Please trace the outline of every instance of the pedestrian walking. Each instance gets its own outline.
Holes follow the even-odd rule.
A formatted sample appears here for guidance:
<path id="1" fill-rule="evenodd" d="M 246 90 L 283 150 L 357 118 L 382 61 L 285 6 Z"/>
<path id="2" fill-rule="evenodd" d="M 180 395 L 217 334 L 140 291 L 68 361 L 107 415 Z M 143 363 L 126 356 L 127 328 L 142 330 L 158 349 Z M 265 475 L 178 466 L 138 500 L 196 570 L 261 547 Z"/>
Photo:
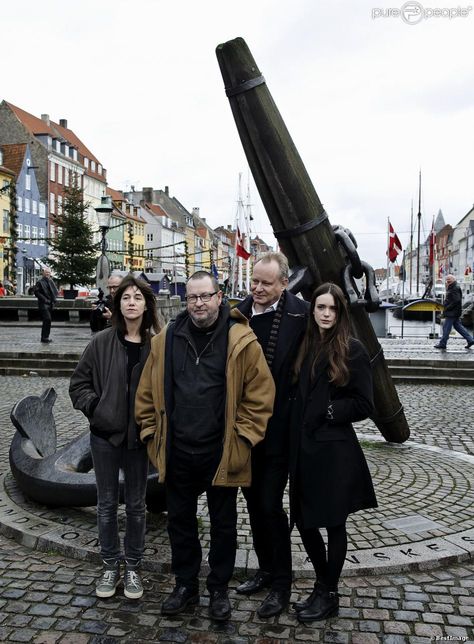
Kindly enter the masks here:
<path id="1" fill-rule="evenodd" d="M 306 328 L 309 308 L 308 303 L 287 291 L 289 269 L 286 257 L 281 252 L 271 252 L 263 254 L 254 265 L 251 283 L 251 295 L 237 307 L 250 321 L 250 326 L 256 335 L 272 373 L 276 388 L 274 412 L 268 423 L 265 439 L 252 451 L 252 486 L 242 490 L 246 500 L 252 532 L 253 545 L 258 559 L 259 569 L 255 574 L 237 587 L 237 593 L 251 595 L 265 588 L 271 589 L 257 610 L 259 617 L 268 618 L 279 614 L 287 607 L 291 592 L 292 574 L 291 542 L 288 518 L 283 506 L 283 497 L 288 479 L 288 470 L 290 406 L 289 401 L 292 367 Z"/>
<path id="2" fill-rule="evenodd" d="M 138 427 L 135 421 L 135 395 L 142 370 L 150 350 L 151 333 L 159 331 L 155 298 L 149 284 L 128 275 L 121 283 L 115 294 L 112 327 L 94 335 L 84 352 L 71 378 L 69 392 L 74 408 L 83 412 L 89 420 L 91 433 L 90 437 L 92 458 L 97 482 L 97 520 L 103 573 L 96 587 L 97 596 L 103 598 L 114 596 L 121 577 L 120 569 L 122 558 L 125 562 L 124 595 L 131 599 L 138 599 L 144 594 L 139 572 L 145 541 L 145 501 L 148 466 L 147 451 L 139 438 Z M 119 470 L 124 474 L 123 486 L 126 520 L 123 556 L 121 550 L 117 517 L 120 493 Z"/>
<path id="3" fill-rule="evenodd" d="M 210 594 L 209 615 L 213 620 L 226 621 L 232 613 L 227 589 L 234 570 L 237 541 L 237 515 L 236 500 L 238 487 L 251 485 L 251 448 L 263 439 L 268 419 L 272 412 L 274 389 L 273 381 L 261 348 L 245 317 L 237 310 L 222 304 L 222 293 L 214 276 L 204 271 L 198 271 L 188 279 L 186 287 L 187 308 L 152 341 L 151 353 L 144 369 L 136 397 L 136 416 L 141 428 L 141 439 L 147 442 L 150 459 L 158 470 L 160 482 L 165 482 L 168 516 L 168 529 L 172 554 L 172 568 L 176 581 L 175 588 L 162 604 L 162 615 L 174 615 L 199 602 L 199 577 L 202 555 L 198 532 L 197 511 L 198 496 L 206 492 L 210 522 L 209 572 L 206 584 Z"/>
<path id="4" fill-rule="evenodd" d="M 296 523 L 305 549 L 316 573 L 316 583 L 309 597 L 294 604 L 299 622 L 325 619 L 338 613 L 339 603 L 337 589 L 347 550 L 346 520 L 350 513 L 377 506 L 373 485 L 366 461 L 351 423 L 368 417 L 373 410 L 372 378 L 369 357 L 362 344 L 350 336 L 350 325 L 348 309 L 342 290 L 335 284 L 325 283 L 315 290 L 311 302 L 308 326 L 295 366 L 298 382 L 292 422 L 290 469 L 290 508 L 292 524 Z M 326 548 L 320 529 L 326 527 L 328 544 Z"/>
<path id="5" fill-rule="evenodd" d="M 57 298 L 58 292 L 55 284 L 51 278 L 51 270 L 45 267 L 41 278 L 36 284 L 34 293 L 38 300 L 38 307 L 42 321 L 41 336 L 41 343 L 51 343 L 50 334 L 53 308 Z"/>
<path id="6" fill-rule="evenodd" d="M 461 289 L 457 283 L 456 279 L 452 274 L 448 274 L 446 278 L 446 297 L 444 303 L 444 308 L 443 315 L 444 319 L 443 326 L 443 334 L 438 344 L 433 347 L 437 349 L 446 349 L 451 330 L 454 328 L 467 342 L 464 348 L 468 349 L 474 346 L 474 337 L 470 335 L 466 328 L 462 324 L 460 319 L 462 314 L 462 293 Z"/>

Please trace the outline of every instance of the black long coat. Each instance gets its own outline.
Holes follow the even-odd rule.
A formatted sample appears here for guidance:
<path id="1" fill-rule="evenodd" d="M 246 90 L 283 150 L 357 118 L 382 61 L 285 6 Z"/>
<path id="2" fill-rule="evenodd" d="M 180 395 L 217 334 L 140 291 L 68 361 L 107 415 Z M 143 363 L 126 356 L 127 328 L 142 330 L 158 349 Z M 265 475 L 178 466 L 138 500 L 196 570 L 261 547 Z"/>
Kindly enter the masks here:
<path id="1" fill-rule="evenodd" d="M 257 452 L 266 456 L 279 456 L 288 454 L 288 442 L 290 415 L 290 404 L 289 400 L 291 385 L 292 367 L 305 332 L 309 313 L 309 303 L 287 292 L 275 350 L 275 356 L 271 370 L 275 384 L 276 390 L 273 414 L 268 423 L 265 439 L 254 448 Z M 254 299 L 250 296 L 236 307 L 249 319 Z"/>
<path id="2" fill-rule="evenodd" d="M 351 338 L 349 360 L 350 380 L 345 387 L 336 387 L 329 382 L 327 370 L 329 364 L 325 359 L 317 366 L 313 383 L 310 378 L 311 358 L 307 358 L 303 363 L 292 415 L 290 455 L 290 504 L 292 524 L 301 523 L 304 528 L 329 527 L 343 524 L 349 514 L 362 509 L 376 507 L 377 503 L 369 470 L 363 453 L 351 423 L 368 417 L 373 410 L 372 376 L 368 354 L 360 341 Z"/>

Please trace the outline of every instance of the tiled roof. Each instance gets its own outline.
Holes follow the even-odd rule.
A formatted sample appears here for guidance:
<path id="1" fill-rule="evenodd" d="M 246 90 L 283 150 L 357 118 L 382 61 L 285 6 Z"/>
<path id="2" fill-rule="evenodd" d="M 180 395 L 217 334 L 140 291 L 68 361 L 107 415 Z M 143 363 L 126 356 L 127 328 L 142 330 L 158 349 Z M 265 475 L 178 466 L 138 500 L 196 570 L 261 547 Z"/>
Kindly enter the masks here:
<path id="1" fill-rule="evenodd" d="M 151 213 L 156 216 L 162 217 L 166 217 L 168 216 L 164 209 L 159 205 L 157 204 L 151 204 L 146 202 L 143 205 L 144 208 Z"/>
<path id="2" fill-rule="evenodd" d="M 123 191 L 116 190 L 109 187 L 106 188 L 106 193 L 107 195 L 112 197 L 113 200 L 118 201 L 124 201 L 124 196 Z"/>
<path id="3" fill-rule="evenodd" d="M 5 165 L 9 168 L 14 172 L 15 176 L 18 176 L 22 168 L 25 156 L 27 144 L 5 144 L 0 146 L 3 152 L 3 158 Z"/>
<path id="4" fill-rule="evenodd" d="M 77 148 L 78 152 L 81 157 L 87 157 L 90 161 L 94 161 L 97 165 L 101 165 L 99 161 L 72 130 L 63 127 L 50 119 L 48 122 L 31 114 L 9 102 L 4 101 L 10 108 L 20 121 L 29 131 L 35 135 L 47 134 L 56 139 L 62 139 L 73 147 Z M 106 178 L 97 172 L 92 172 L 90 168 L 85 168 L 86 174 L 105 182 Z"/>

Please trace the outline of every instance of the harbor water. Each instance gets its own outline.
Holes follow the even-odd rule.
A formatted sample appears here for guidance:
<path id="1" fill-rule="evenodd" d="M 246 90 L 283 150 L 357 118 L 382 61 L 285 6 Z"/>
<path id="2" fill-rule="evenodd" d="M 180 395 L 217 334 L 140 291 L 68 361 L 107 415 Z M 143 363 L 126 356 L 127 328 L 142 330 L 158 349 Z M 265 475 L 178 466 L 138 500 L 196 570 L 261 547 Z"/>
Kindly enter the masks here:
<path id="1" fill-rule="evenodd" d="M 404 320 L 402 329 L 402 320 L 394 317 L 392 308 L 381 307 L 377 312 L 368 314 L 377 336 L 381 338 L 386 337 L 403 337 L 436 338 L 442 336 L 442 324 L 431 321 L 426 321 Z M 472 332 L 473 327 L 466 324 L 465 326 Z"/>

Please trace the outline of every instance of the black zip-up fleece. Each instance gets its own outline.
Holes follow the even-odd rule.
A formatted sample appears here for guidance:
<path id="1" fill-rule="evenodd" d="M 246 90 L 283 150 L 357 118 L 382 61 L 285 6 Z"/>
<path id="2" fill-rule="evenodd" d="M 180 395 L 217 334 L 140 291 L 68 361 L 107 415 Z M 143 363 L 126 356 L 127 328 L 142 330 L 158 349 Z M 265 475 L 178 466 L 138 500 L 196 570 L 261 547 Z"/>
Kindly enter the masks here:
<path id="1" fill-rule="evenodd" d="M 220 310 L 216 328 L 203 338 L 199 338 L 198 348 L 196 344 L 196 330 L 190 325 L 194 324 L 187 314 L 178 317 L 173 330 L 173 350 L 172 354 L 174 401 L 171 418 L 172 438 L 172 445 L 187 453 L 202 454 L 215 451 L 222 441 L 225 422 L 225 409 L 226 361 L 227 357 L 229 306 L 223 306 Z"/>

